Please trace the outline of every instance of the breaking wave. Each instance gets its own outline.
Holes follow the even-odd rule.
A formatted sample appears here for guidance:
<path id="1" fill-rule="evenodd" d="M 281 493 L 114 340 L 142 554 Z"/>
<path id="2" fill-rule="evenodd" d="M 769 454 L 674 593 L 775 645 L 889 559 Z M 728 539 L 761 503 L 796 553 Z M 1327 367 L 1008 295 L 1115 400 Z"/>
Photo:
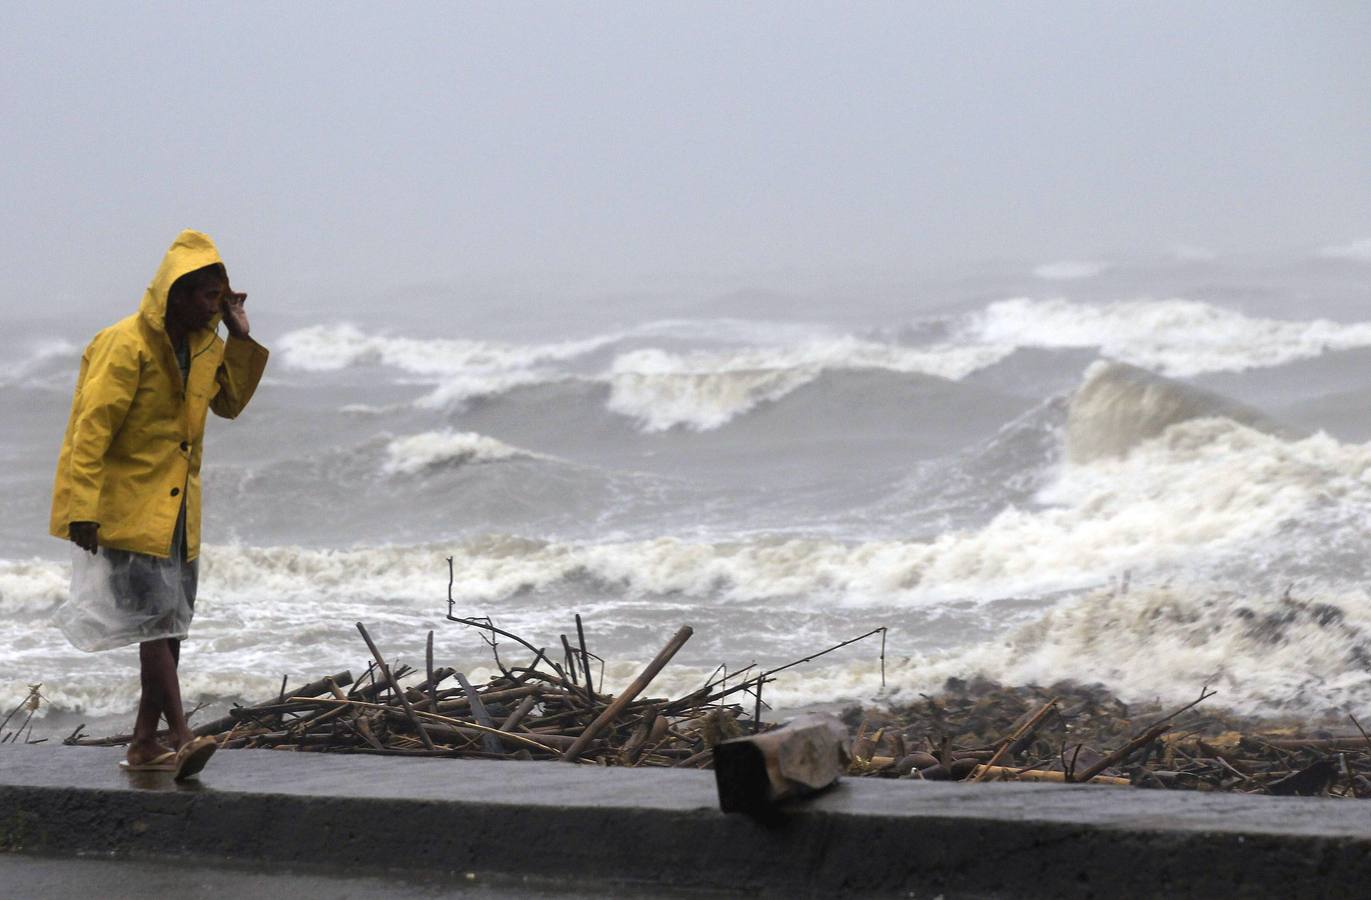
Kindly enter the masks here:
<path id="1" fill-rule="evenodd" d="M 513 447 L 492 438 L 470 432 L 455 432 L 447 430 L 426 432 L 395 439 L 388 443 L 386 450 L 387 457 L 381 469 L 387 474 L 413 475 L 440 468 L 470 463 L 482 463 L 502 461 L 517 458 L 539 458 L 539 454 Z"/>
<path id="2" fill-rule="evenodd" d="M 608 409 L 637 420 L 645 431 L 663 431 L 679 425 L 702 431 L 716 428 L 763 403 L 777 400 L 815 380 L 826 371 L 875 369 L 904 374 L 926 374 L 956 380 L 1004 358 L 1011 351 L 1001 347 L 936 345 L 917 348 L 847 337 L 786 347 L 675 354 L 649 348 L 616 356 L 608 377 L 611 387 Z"/>
<path id="3" fill-rule="evenodd" d="M 528 368 L 539 364 L 570 359 L 586 354 L 617 339 L 614 334 L 582 340 L 530 345 L 485 341 L 369 335 L 350 324 L 318 325 L 290 332 L 279 339 L 278 344 L 287 366 L 306 371 L 333 371 L 353 366 L 386 365 L 419 375 L 459 375 L 480 372 L 496 372 Z"/>
<path id="4" fill-rule="evenodd" d="M 1172 425 L 1197 418 L 1218 417 L 1276 434 L 1289 432 L 1261 413 L 1218 395 L 1128 365 L 1098 361 L 1087 370 L 1083 384 L 1071 395 L 1065 446 L 1067 457 L 1076 462 L 1087 462 L 1098 457 L 1123 454 L 1145 440 L 1158 436 Z"/>
<path id="5" fill-rule="evenodd" d="M 736 320 L 668 321 L 576 340 L 542 344 L 412 338 L 367 334 L 351 325 L 321 325 L 289 333 L 279 341 L 287 366 L 302 371 L 328 371 L 357 366 L 386 366 L 430 389 L 413 404 L 422 408 L 460 407 L 476 399 L 501 395 L 518 388 L 578 379 L 609 386 L 606 407 L 649 433 L 678 428 L 709 431 L 791 393 L 829 371 L 877 370 L 961 380 L 1004 361 L 1019 350 L 1094 351 L 1102 357 L 1173 377 L 1274 367 L 1340 350 L 1371 347 L 1371 322 L 1344 324 L 1325 319 L 1298 321 L 1254 317 L 1220 306 L 1188 299 L 1132 300 L 1088 305 L 1060 299 L 1013 298 L 992 303 L 978 310 L 887 332 L 840 335 L 818 325 L 747 322 Z M 690 350 L 674 347 L 681 341 L 707 344 Z"/>
<path id="6" fill-rule="evenodd" d="M 1273 367 L 1335 351 L 1371 346 L 1371 322 L 1344 324 L 1322 319 L 1295 321 L 1260 318 L 1199 301 L 1180 299 L 1122 301 L 1087 305 L 1064 300 L 1038 300 L 1019 298 L 994 303 L 970 316 L 963 329 L 964 338 L 981 344 L 1047 348 L 1095 348 L 1105 357 L 1175 377 Z"/>
<path id="7" fill-rule="evenodd" d="M 37 377 L 41 383 L 45 383 L 44 375 L 52 375 L 65 383 L 74 383 L 75 377 L 70 365 L 71 360 L 80 355 L 81 349 L 70 341 L 55 338 L 31 342 L 27 345 L 25 355 L 16 361 L 0 364 L 0 388 L 28 383 Z M 55 371 L 51 371 L 58 362 L 64 364 Z"/>
<path id="8" fill-rule="evenodd" d="M 1364 706 L 1371 701 L 1371 597 L 1363 589 L 1318 591 L 1296 597 L 1278 592 L 1239 593 L 1200 582 L 1095 591 L 1051 609 L 1002 638 L 949 653 L 916 656 L 900 667 L 911 685 L 934 688 L 948 677 L 963 677 L 971 671 L 1011 684 L 1050 684 L 1062 679 L 1106 684 L 1128 702 L 1160 698 L 1168 702 L 1191 701 L 1205 684 L 1220 691 L 1216 703 L 1254 714 L 1269 715 L 1285 712 L 1306 716 Z"/>
<path id="9" fill-rule="evenodd" d="M 1065 462 L 1028 504 L 1006 508 L 980 528 L 948 532 L 928 541 L 896 540 L 851 541 L 783 536 L 702 542 L 667 536 L 647 540 L 562 542 L 513 536 L 491 536 L 450 544 L 339 550 L 221 546 L 206 554 L 201 580 L 208 595 L 220 590 L 238 596 L 287 598 L 325 591 L 336 596 L 420 596 L 431 591 L 435 560 L 452 555 L 457 561 L 456 595 L 476 603 L 504 602 L 524 593 L 578 584 L 616 595 L 645 597 L 669 595 L 730 602 L 802 597 L 850 606 L 895 605 L 920 606 L 941 601 L 1039 595 L 1103 583 L 1127 570 L 1146 574 L 1191 573 L 1233 559 L 1259 573 L 1262 557 L 1304 556 L 1307 567 L 1332 550 L 1325 523 L 1371 521 L 1371 448 L 1342 444 L 1323 434 L 1292 442 L 1221 418 L 1203 418 L 1180 422 L 1121 456 L 1101 457 L 1086 463 Z M 478 447 L 500 459 L 519 451 L 460 435 L 419 435 L 422 441 L 396 464 L 415 472 Z M 4 563 L 0 570 L 6 616 L 15 602 L 31 606 L 35 595 L 55 600 L 58 583 L 42 563 Z"/>

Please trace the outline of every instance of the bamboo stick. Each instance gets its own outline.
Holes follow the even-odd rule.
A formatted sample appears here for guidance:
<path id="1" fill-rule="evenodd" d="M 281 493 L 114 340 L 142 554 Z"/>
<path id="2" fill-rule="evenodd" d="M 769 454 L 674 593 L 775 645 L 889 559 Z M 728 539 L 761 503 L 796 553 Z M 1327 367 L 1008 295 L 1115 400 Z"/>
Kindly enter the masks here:
<path id="1" fill-rule="evenodd" d="M 500 731 L 511 731 L 521 722 L 537 703 L 539 699 L 539 694 L 531 694 L 523 699 L 520 704 L 500 726 Z"/>
<path id="2" fill-rule="evenodd" d="M 1003 741 L 988 764 L 983 767 L 987 772 L 996 765 L 1003 756 L 1008 752 L 1009 748 L 1037 730 L 1045 720 L 1050 711 L 1056 708 L 1057 698 L 1052 698 L 1045 704 L 1022 726 L 1018 729 L 1007 739 Z M 973 776 L 970 780 L 974 782 L 980 781 L 985 777 L 984 772 L 979 776 Z"/>
<path id="3" fill-rule="evenodd" d="M 416 718 L 427 719 L 453 726 L 476 731 L 489 732 L 493 731 L 496 735 L 515 740 L 531 748 L 553 753 L 552 749 L 529 736 L 514 732 L 507 733 L 485 728 L 484 726 L 431 713 L 410 709 Z M 315 698 L 313 702 L 322 704 L 345 703 L 364 708 L 368 708 L 395 715 L 405 715 L 402 711 L 392 706 L 353 700 L 345 700 L 341 701 L 322 698 Z"/>
<path id="4" fill-rule="evenodd" d="M 429 704 L 429 711 L 437 713 L 437 684 L 434 674 L 434 657 L 433 652 L 434 632 L 431 628 L 427 634 L 426 651 L 426 664 L 427 686 L 430 693 Z"/>
<path id="5" fill-rule="evenodd" d="M 575 761 L 589 743 L 602 729 L 616 718 L 623 709 L 645 689 L 660 671 L 690 638 L 694 630 L 688 625 L 681 627 L 666 645 L 622 694 L 615 698 L 593 723 L 583 731 L 576 743 L 566 751 L 562 758 L 566 761 Z"/>
<path id="6" fill-rule="evenodd" d="M 356 626 L 361 634 L 383 675 L 399 698 L 406 714 L 410 719 L 428 751 L 436 749 L 427 734 L 421 727 L 416 717 L 415 712 L 406 695 L 405 691 L 400 688 L 372 639 L 361 622 L 357 622 Z"/>
<path id="7" fill-rule="evenodd" d="M 1060 771 L 1031 769 L 1017 769 L 1012 767 L 979 765 L 973 772 L 971 781 L 997 780 L 1065 783 L 1065 773 Z M 1123 777 L 1100 775 L 1094 775 L 1085 783 L 1124 786 L 1132 785 L 1130 779 Z"/>

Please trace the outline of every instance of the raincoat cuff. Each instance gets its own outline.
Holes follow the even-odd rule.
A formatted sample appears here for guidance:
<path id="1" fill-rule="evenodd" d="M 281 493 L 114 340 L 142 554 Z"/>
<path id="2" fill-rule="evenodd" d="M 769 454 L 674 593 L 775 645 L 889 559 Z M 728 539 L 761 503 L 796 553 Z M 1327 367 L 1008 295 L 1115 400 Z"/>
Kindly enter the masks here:
<path id="1" fill-rule="evenodd" d="M 225 343 L 225 357 L 234 357 L 234 361 L 246 361 L 253 358 L 259 357 L 265 360 L 269 355 L 269 351 L 250 336 L 244 337 L 237 337 L 229 334 Z"/>
<path id="2" fill-rule="evenodd" d="M 69 527 L 72 522 L 99 522 L 98 504 L 86 504 L 74 500 L 69 510 L 66 522 L 61 524 L 64 528 Z"/>

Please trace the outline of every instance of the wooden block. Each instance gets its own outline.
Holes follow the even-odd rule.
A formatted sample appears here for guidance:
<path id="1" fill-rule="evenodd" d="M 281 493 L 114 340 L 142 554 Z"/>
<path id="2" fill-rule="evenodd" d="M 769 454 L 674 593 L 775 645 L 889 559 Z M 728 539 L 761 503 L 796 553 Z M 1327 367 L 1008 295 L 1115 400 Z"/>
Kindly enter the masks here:
<path id="1" fill-rule="evenodd" d="M 796 718 L 782 727 L 761 734 L 724 741 L 714 748 L 714 768 L 721 809 L 726 813 L 737 812 L 758 816 L 769 814 L 782 802 L 812 794 L 833 784 L 847 767 L 851 758 L 845 727 L 832 715 L 812 714 Z"/>

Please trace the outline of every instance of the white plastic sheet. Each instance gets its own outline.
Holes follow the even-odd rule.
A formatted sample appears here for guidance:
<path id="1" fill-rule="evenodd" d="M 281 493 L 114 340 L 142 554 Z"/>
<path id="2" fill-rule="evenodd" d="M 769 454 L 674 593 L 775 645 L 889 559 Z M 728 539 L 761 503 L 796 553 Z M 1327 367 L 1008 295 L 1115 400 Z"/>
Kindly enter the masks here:
<path id="1" fill-rule="evenodd" d="M 73 545 L 71 596 L 57 610 L 53 620 L 76 648 L 92 652 L 162 638 L 186 638 L 193 613 L 197 582 L 197 563 L 185 561 L 182 530 L 178 527 L 171 557 L 164 558 L 101 547 L 95 556 Z"/>

